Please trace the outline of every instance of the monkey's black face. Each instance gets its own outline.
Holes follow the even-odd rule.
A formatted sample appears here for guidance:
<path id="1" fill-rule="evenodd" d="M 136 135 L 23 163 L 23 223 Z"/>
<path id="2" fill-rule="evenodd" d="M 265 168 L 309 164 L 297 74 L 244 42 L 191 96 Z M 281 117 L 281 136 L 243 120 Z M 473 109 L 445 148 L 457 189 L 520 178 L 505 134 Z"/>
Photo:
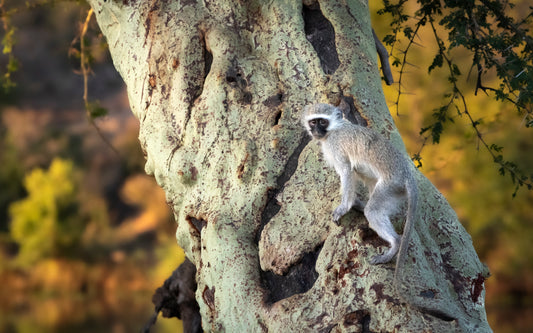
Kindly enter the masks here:
<path id="1" fill-rule="evenodd" d="M 311 133 L 314 138 L 319 139 L 323 138 L 327 133 L 327 129 L 329 125 L 329 120 L 325 118 L 315 118 L 308 121 L 309 129 Z"/>

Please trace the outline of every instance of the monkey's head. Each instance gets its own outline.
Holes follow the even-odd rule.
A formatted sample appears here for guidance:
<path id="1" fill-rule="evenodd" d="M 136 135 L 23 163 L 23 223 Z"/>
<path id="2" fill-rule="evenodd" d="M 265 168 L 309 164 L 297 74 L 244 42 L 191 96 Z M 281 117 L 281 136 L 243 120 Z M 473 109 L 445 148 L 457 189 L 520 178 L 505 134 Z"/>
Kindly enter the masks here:
<path id="1" fill-rule="evenodd" d="M 330 131 L 336 128 L 342 119 L 342 112 L 338 108 L 328 104 L 313 104 L 305 107 L 301 118 L 302 124 L 314 139 L 324 139 Z"/>

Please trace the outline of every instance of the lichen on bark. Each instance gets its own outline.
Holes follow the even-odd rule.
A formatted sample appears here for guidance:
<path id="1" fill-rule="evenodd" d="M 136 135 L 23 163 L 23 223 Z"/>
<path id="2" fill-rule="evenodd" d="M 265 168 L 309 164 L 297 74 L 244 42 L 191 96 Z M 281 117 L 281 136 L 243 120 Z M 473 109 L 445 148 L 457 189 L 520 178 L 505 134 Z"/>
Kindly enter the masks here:
<path id="1" fill-rule="evenodd" d="M 470 238 L 443 197 L 422 175 L 418 174 L 419 188 L 423 196 L 404 271 L 399 278 L 399 288 L 393 288 L 394 264 L 371 266 L 366 259 L 386 245 L 372 232 L 361 214 L 352 211 L 339 227 L 331 222 L 330 213 L 338 201 L 338 181 L 334 171 L 326 168 L 321 158 L 319 148 L 306 137 L 298 120 L 304 105 L 319 102 L 335 104 L 347 101 L 354 117 L 388 137 L 401 150 L 405 150 L 383 98 L 367 4 L 363 1 L 214 1 L 116 1 L 90 0 L 101 28 L 107 39 L 115 65 L 127 85 L 132 110 L 140 122 L 139 140 L 146 155 L 146 173 L 154 175 L 176 216 L 178 242 L 196 268 L 197 292 L 203 329 L 207 331 L 348 331 L 467 331 L 476 327 L 481 331 L 489 331 L 484 309 L 483 291 L 472 296 L 472 286 L 488 274 L 474 251 Z"/>

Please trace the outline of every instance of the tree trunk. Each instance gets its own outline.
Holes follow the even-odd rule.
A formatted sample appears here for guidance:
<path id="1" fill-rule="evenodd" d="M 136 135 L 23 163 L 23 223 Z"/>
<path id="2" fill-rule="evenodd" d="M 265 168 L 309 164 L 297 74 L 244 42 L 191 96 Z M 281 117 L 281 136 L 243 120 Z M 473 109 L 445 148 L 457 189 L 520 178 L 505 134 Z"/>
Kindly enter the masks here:
<path id="1" fill-rule="evenodd" d="M 477 257 L 470 238 L 441 194 L 416 170 L 420 194 L 419 207 L 404 270 L 398 275 L 399 287 L 394 289 L 394 263 L 370 266 L 368 258 L 389 246 L 370 230 L 362 214 L 351 211 L 339 227 L 332 222 L 331 213 L 340 200 L 338 178 L 333 169 L 325 168 L 318 145 L 309 141 L 300 124 L 299 117 L 304 106 L 318 102 L 349 104 L 353 120 L 371 127 L 390 139 L 402 151 L 406 151 L 383 98 L 367 1 L 228 1 L 89 0 L 108 43 L 116 67 L 126 83 L 132 110 L 140 122 L 140 142 L 146 154 L 146 169 L 164 189 L 177 221 L 177 240 L 197 269 L 197 298 L 204 331 L 251 332 L 260 331 L 409 332 L 489 331 L 484 306 L 484 280 L 489 274 Z"/>

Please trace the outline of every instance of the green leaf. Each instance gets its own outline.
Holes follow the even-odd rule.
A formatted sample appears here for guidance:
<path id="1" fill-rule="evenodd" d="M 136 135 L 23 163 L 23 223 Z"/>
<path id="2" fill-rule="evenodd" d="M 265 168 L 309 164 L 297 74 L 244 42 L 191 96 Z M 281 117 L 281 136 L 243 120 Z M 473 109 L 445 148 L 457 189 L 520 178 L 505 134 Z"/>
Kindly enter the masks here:
<path id="1" fill-rule="evenodd" d="M 105 116 L 108 114 L 108 110 L 100 105 L 98 102 L 91 102 L 93 103 L 89 103 L 87 107 L 89 109 L 87 110 L 91 118 L 94 119 Z"/>
<path id="2" fill-rule="evenodd" d="M 443 63 L 443 58 L 442 54 L 438 53 L 434 58 L 432 63 L 429 67 L 428 69 L 428 73 L 429 73 L 434 69 L 438 67 L 442 67 Z"/>
<path id="3" fill-rule="evenodd" d="M 16 58 L 11 56 L 9 59 L 9 61 L 7 67 L 7 71 L 10 73 L 12 73 L 18 70 L 19 68 L 19 62 Z"/>

